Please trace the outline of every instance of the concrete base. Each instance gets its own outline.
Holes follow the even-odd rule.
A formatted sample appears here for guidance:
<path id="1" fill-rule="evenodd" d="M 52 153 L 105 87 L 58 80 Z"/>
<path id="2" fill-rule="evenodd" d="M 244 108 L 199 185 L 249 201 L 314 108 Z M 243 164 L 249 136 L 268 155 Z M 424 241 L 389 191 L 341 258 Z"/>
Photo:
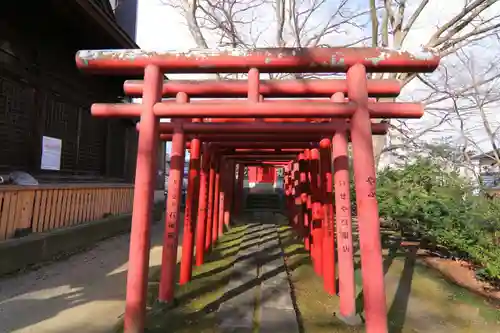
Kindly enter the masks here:
<path id="1" fill-rule="evenodd" d="M 33 233 L 25 237 L 15 239 L 11 239 L 0 242 L 0 276 L 18 271 L 29 266 L 68 256 L 107 238 L 130 231 L 131 221 L 131 214 L 122 214 L 124 215 L 112 216 L 100 220 L 84 223 L 74 226 L 41 233 Z M 159 221 L 164 207 L 163 203 L 155 204 L 153 215 L 153 221 Z"/>
<path id="2" fill-rule="evenodd" d="M 346 317 L 341 315 L 340 313 L 335 313 L 335 316 L 344 323 L 350 326 L 360 326 L 364 324 L 363 320 L 360 315 L 357 314 Z"/>

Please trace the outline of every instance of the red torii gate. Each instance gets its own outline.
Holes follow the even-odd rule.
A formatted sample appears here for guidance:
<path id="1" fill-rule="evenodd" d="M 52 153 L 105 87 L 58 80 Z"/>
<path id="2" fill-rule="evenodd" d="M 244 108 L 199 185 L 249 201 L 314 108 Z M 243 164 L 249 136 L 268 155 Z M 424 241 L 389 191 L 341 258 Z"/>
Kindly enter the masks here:
<path id="1" fill-rule="evenodd" d="M 420 105 L 408 103 L 369 103 L 368 93 L 394 95 L 395 85 L 382 86 L 387 83 L 367 80 L 367 72 L 431 72 L 439 65 L 439 57 L 427 52 L 412 53 L 376 48 L 327 48 L 307 49 L 283 48 L 277 49 L 236 50 L 195 50 L 184 52 L 151 52 L 140 50 L 113 50 L 79 51 L 76 57 L 77 66 L 84 71 L 105 74 L 144 74 L 144 83 L 126 82 L 126 89 L 143 97 L 142 104 L 93 105 L 92 115 L 111 117 L 140 117 L 141 129 L 139 136 L 131 235 L 125 319 L 125 333 L 143 332 L 149 248 L 149 222 L 151 215 L 155 158 L 159 139 L 172 141 L 172 164 L 167 202 L 166 229 L 159 300 L 170 301 L 173 296 L 173 276 L 177 243 L 180 183 L 186 138 L 191 140 L 190 148 L 195 160 L 200 160 L 201 140 L 223 142 L 225 131 L 205 130 L 198 125 L 218 126 L 227 124 L 195 124 L 206 118 L 322 118 L 318 121 L 331 120 L 335 118 L 350 118 L 349 124 L 338 125 L 333 121 L 329 123 L 333 142 L 334 177 L 340 270 L 344 270 L 349 256 L 352 263 L 352 243 L 350 239 L 350 218 L 347 161 L 347 133 L 349 129 L 353 148 L 354 170 L 358 212 L 361 255 L 367 333 L 387 333 L 386 311 L 377 202 L 375 196 L 375 172 L 371 137 L 372 131 L 370 118 L 419 118 L 424 112 Z M 300 206 L 301 210 L 291 216 L 292 223 L 298 230 L 313 227 L 313 257 L 318 262 L 318 238 L 323 239 L 322 254 L 333 255 L 333 206 L 331 202 L 331 175 L 324 156 L 330 152 L 330 143 L 323 139 L 319 151 L 315 148 L 306 150 L 297 157 L 298 161 L 288 165 L 286 185 L 288 197 L 293 199 L 294 208 Z M 217 210 L 217 200 L 211 205 L 209 196 L 219 195 L 220 174 L 217 170 L 218 156 L 216 150 L 204 144 L 199 197 L 197 239 L 204 236 L 200 230 L 210 231 L 210 209 Z M 301 86 L 295 82 L 277 83 L 259 82 L 259 71 L 268 73 L 287 72 L 347 72 L 347 80 L 325 80 Z M 197 82 L 163 83 L 163 72 L 170 73 L 250 73 L 246 84 L 230 82 L 201 84 Z M 280 133 L 258 130 L 267 123 L 243 124 L 256 129 L 245 134 L 226 134 L 226 138 L 240 136 L 236 141 L 242 142 L 265 135 L 268 140 L 282 136 L 285 142 L 317 141 L 322 138 L 312 131 L 305 137 L 290 134 L 290 129 L 283 129 Z M 189 101 L 188 91 L 192 96 L 231 97 L 244 96 L 246 87 L 248 101 Z M 329 96 L 336 92 L 331 101 L 303 100 L 264 100 L 264 96 L 289 96 L 314 97 Z M 351 304 L 342 303 L 349 291 L 343 291 L 342 282 L 354 286 L 341 272 L 341 314 L 347 317 L 354 314 Z M 159 134 L 159 117 L 194 119 L 191 125 L 180 119 L 172 120 L 171 129 Z M 250 160 L 281 160 L 277 155 L 247 154 Z M 323 218 L 325 228 L 316 228 L 307 221 L 311 208 L 313 221 Z M 176 95 L 177 102 L 161 102 L 162 95 Z M 196 186 L 196 177 L 190 177 L 194 184 L 187 189 L 191 194 Z M 324 206 L 325 218 L 317 210 L 318 202 Z M 318 273 L 325 275 L 324 269 L 315 262 L 315 268 Z M 212 241 L 216 240 L 220 229 L 213 229 Z M 205 251 L 211 246 L 209 237 L 205 237 Z M 318 159 L 322 178 L 317 180 Z M 192 136 L 186 135 L 190 125 L 193 130 Z M 345 101 L 344 93 L 348 93 L 349 100 Z M 212 224 L 220 226 L 219 219 Z"/>

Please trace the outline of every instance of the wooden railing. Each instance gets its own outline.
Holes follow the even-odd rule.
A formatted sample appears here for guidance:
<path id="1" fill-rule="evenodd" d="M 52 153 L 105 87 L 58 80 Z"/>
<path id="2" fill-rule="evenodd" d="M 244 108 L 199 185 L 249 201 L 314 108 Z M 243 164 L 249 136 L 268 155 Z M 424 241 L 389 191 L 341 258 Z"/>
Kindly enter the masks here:
<path id="1" fill-rule="evenodd" d="M 133 186 L 128 184 L 87 184 L 52 185 L 26 186 L 0 186 L 0 241 L 14 237 L 18 232 L 41 232 L 75 225 L 99 219 L 111 215 L 130 213 L 132 209 L 133 193 Z"/>

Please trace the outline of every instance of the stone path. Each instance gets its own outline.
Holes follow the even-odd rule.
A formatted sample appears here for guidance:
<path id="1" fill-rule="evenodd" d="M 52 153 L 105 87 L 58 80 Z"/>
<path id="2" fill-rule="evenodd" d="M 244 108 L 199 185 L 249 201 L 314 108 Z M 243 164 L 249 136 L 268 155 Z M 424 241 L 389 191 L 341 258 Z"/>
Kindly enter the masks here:
<path id="1" fill-rule="evenodd" d="M 231 279 L 226 288 L 226 292 L 222 297 L 224 301 L 218 310 L 219 332 L 224 333 L 250 333 L 257 330 L 262 333 L 275 332 L 299 333 L 299 327 L 291 296 L 290 285 L 284 262 L 282 249 L 279 241 L 278 226 L 274 224 L 251 223 L 247 228 L 238 253 L 233 269 Z M 264 220 L 264 216 L 255 216 L 256 220 Z"/>
<path id="2" fill-rule="evenodd" d="M 106 333 L 111 332 L 124 311 L 126 276 L 128 257 L 129 234 L 124 234 L 103 241 L 87 250 L 60 261 L 46 264 L 36 270 L 29 270 L 23 273 L 0 279 L 0 333 L 31 333 L 64 333 L 71 332 L 94 333 Z M 159 267 L 161 258 L 164 223 L 160 222 L 152 226 L 151 237 L 150 268 Z M 178 251 L 178 260 L 181 253 L 180 245 Z"/>

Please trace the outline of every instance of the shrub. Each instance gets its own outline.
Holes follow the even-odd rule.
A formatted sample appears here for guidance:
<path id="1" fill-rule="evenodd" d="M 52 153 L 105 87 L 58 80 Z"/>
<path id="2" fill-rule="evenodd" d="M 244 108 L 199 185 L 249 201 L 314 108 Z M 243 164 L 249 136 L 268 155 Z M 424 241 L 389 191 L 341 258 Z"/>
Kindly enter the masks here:
<path id="1" fill-rule="evenodd" d="M 419 159 L 401 169 L 385 169 L 379 173 L 377 183 L 377 195 L 381 216 L 387 219 L 398 222 L 402 230 L 415 232 L 434 241 L 438 244 L 444 246 L 458 257 L 465 257 L 481 267 L 478 276 L 496 280 L 500 278 L 500 211 L 500 202 L 496 199 L 489 199 L 485 197 L 472 195 L 472 185 L 454 171 L 447 171 L 440 165 L 427 159 Z"/>

